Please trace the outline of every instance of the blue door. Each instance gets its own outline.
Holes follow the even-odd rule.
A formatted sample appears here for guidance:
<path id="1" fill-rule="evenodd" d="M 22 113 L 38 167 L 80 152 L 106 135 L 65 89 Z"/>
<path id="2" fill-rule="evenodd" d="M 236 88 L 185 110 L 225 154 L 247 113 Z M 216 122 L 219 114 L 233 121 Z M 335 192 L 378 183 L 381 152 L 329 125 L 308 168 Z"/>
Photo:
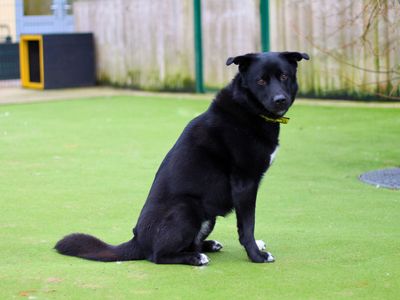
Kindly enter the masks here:
<path id="1" fill-rule="evenodd" d="M 16 0 L 16 6 L 17 40 L 20 34 L 34 34 L 57 33 L 65 33 L 74 31 L 74 22 L 72 12 L 72 2 L 75 0 Z"/>

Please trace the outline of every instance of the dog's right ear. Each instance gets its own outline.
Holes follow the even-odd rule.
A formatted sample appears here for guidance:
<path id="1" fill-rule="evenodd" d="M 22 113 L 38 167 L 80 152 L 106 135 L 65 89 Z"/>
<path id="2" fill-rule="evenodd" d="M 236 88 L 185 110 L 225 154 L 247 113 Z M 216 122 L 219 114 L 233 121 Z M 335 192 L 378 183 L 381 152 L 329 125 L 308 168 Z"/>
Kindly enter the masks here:
<path id="1" fill-rule="evenodd" d="M 234 57 L 229 57 L 226 62 L 227 67 L 233 63 L 239 66 L 239 70 L 240 72 L 245 71 L 252 61 L 253 60 L 255 59 L 256 55 L 257 54 L 251 53 L 247 54 Z"/>

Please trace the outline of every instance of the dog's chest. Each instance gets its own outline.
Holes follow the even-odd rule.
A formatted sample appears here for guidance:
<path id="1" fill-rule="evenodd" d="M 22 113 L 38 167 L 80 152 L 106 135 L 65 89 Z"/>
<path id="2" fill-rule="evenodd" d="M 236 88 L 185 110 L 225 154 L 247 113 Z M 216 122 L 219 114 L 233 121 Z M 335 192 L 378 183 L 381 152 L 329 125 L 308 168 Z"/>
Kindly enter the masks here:
<path id="1" fill-rule="evenodd" d="M 269 165 L 272 165 L 273 161 L 274 161 L 276 156 L 279 149 L 279 145 L 277 145 L 274 150 L 270 155 L 269 160 Z"/>

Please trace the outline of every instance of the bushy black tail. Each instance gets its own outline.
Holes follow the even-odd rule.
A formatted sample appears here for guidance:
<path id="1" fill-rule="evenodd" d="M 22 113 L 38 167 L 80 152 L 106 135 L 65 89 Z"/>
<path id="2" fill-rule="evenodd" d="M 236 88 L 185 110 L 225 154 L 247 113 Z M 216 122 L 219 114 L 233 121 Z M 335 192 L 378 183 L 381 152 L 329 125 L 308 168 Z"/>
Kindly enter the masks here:
<path id="1" fill-rule="evenodd" d="M 134 239 L 116 246 L 113 246 L 106 243 L 93 236 L 79 233 L 75 233 L 66 236 L 57 243 L 54 248 L 61 254 L 65 255 L 74 256 L 90 260 L 108 262 L 115 261 L 138 260 L 145 259 L 144 255 L 141 252 L 140 248 L 137 244 Z"/>

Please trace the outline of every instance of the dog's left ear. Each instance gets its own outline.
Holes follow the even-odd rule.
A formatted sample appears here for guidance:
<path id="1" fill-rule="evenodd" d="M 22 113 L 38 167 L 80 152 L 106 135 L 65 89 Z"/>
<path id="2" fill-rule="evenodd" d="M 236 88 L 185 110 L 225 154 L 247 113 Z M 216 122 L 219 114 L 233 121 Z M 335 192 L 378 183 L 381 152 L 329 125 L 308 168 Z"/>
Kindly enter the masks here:
<path id="1" fill-rule="evenodd" d="M 288 60 L 288 61 L 297 65 L 297 62 L 302 60 L 303 59 L 308 60 L 310 59 L 309 55 L 305 53 L 295 52 L 282 52 L 279 54 Z"/>
<path id="2" fill-rule="evenodd" d="M 226 62 L 227 67 L 233 63 L 237 65 L 239 65 L 239 71 L 241 72 L 245 71 L 254 59 L 255 59 L 256 55 L 257 54 L 251 53 L 247 54 L 234 57 L 229 57 Z"/>

